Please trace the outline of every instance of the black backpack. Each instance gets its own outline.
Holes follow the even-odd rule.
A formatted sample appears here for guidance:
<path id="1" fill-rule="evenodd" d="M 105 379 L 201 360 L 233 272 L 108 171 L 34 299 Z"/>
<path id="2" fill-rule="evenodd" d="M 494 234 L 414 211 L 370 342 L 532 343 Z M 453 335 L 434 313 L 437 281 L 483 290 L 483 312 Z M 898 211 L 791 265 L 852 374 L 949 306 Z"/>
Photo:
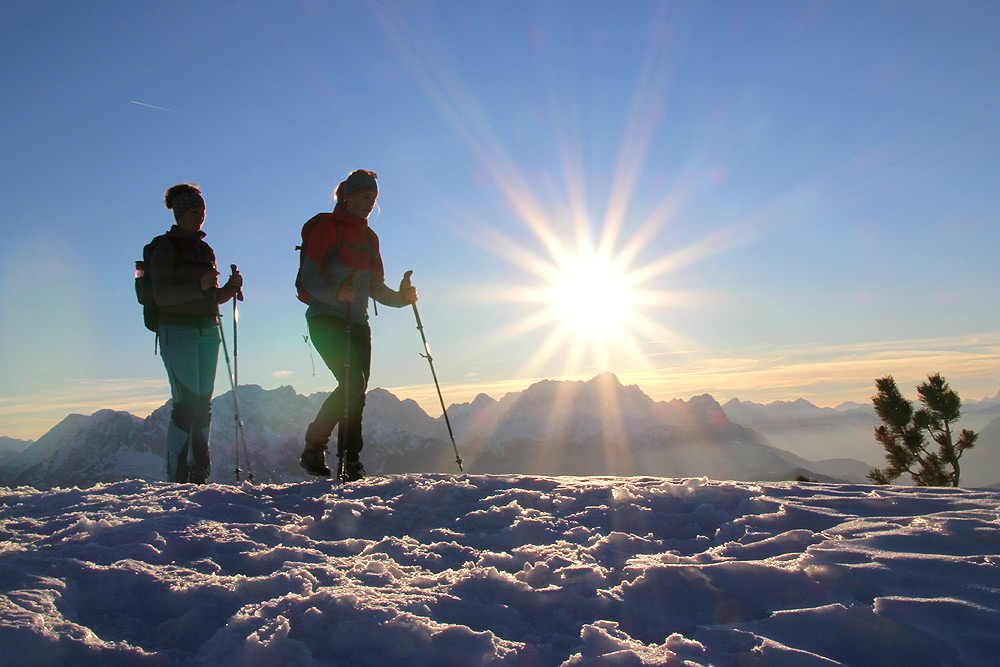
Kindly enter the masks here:
<path id="1" fill-rule="evenodd" d="M 138 302 L 143 306 L 143 316 L 145 327 L 156 334 L 159 329 L 159 309 L 153 296 L 152 281 L 152 257 L 156 248 L 162 240 L 166 238 L 165 234 L 154 237 L 143 249 L 143 259 L 141 263 L 137 262 L 135 280 L 135 289 Z"/>

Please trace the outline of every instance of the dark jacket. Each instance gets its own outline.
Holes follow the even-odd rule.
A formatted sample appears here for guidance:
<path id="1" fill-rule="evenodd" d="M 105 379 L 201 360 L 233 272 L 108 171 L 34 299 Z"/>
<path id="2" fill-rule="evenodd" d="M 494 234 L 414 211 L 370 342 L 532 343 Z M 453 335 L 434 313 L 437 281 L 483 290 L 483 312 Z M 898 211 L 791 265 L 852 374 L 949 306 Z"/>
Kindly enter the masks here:
<path id="1" fill-rule="evenodd" d="M 217 270 L 214 250 L 204 241 L 205 233 L 187 234 L 175 225 L 165 235 L 152 254 L 150 271 L 154 298 L 159 308 L 160 326 L 175 325 L 198 327 L 214 326 L 218 323 L 219 304 L 227 301 L 235 295 L 237 289 L 225 287 L 203 291 L 200 282 L 204 273 Z"/>

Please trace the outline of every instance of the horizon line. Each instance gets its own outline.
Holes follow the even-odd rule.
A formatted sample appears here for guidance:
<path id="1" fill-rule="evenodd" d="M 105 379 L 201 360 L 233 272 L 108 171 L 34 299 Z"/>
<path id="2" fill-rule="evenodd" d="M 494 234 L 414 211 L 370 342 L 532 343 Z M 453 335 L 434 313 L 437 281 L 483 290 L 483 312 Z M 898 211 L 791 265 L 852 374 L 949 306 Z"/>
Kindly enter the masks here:
<path id="1" fill-rule="evenodd" d="M 941 372 L 957 392 L 977 401 L 1000 394 L 1000 331 L 959 336 L 843 344 L 820 343 L 807 347 L 776 347 L 764 350 L 723 351 L 712 354 L 690 349 L 656 357 L 657 368 L 613 371 L 621 383 L 637 385 L 648 397 L 658 401 L 709 394 L 721 403 L 735 398 L 761 404 L 804 399 L 817 406 L 834 408 L 848 402 L 865 403 L 875 392 L 874 379 L 892 374 L 907 396 L 931 373 Z M 56 388 L 16 397 L 0 398 L 0 435 L 22 440 L 39 438 L 70 413 L 91 413 L 104 409 L 121 410 L 145 417 L 170 399 L 167 378 L 72 378 Z M 584 381 L 600 374 L 594 371 L 584 374 L 529 378 L 458 381 L 440 384 L 446 405 L 470 402 L 479 394 L 494 396 L 520 391 L 541 380 Z M 414 400 L 430 415 L 440 403 L 434 383 L 385 386 L 387 390 Z M 279 383 L 291 376 L 266 376 Z M 277 386 L 295 386 L 292 380 Z M 264 388 L 268 383 L 254 383 Z"/>
<path id="2" fill-rule="evenodd" d="M 765 407 L 776 404 L 788 404 L 803 401 L 819 409 L 837 409 L 845 405 L 865 406 L 869 403 L 848 399 L 833 405 L 821 405 L 803 396 L 792 398 L 779 398 L 768 401 L 743 400 L 736 396 L 723 395 L 721 399 L 714 391 L 695 391 L 684 396 L 672 395 L 666 398 L 653 396 L 638 382 L 623 381 L 622 375 L 638 375 L 633 372 L 604 371 L 591 375 L 568 376 L 557 378 L 535 378 L 518 380 L 446 385 L 453 390 L 478 388 L 470 400 L 457 400 L 447 404 L 448 409 L 472 403 L 481 394 L 497 402 L 511 394 L 523 393 L 540 382 L 574 383 L 589 383 L 604 375 L 612 375 L 623 387 L 633 386 L 654 402 L 661 403 L 677 400 L 688 402 L 696 397 L 709 396 L 722 407 L 732 402 Z M 107 410 L 126 413 L 144 419 L 170 402 L 169 395 L 165 400 L 150 398 L 133 402 L 128 406 L 95 407 L 96 401 L 76 401 L 60 406 L 71 409 L 35 438 L 25 438 L 0 432 L 0 437 L 25 442 L 36 442 L 68 418 L 74 416 L 90 417 L 99 412 Z M 429 417 L 437 419 L 424 403 L 439 408 L 438 394 L 433 384 L 426 384 L 389 387 L 373 386 L 369 392 L 381 389 L 400 401 L 413 400 Z M 267 387 L 259 383 L 243 383 L 238 388 L 256 387 L 267 393 L 287 387 L 302 397 L 331 393 L 332 389 L 302 394 L 290 383 Z M 5 407 L 12 399 L 0 398 L 0 416 L 10 413 L 25 414 L 24 404 Z M 137 386 L 147 390 L 160 387 L 167 382 L 156 380 L 139 380 Z M 1000 389 L 993 395 L 987 394 L 980 398 L 967 398 L 962 401 L 976 403 L 1000 397 Z M 37 407 L 27 412 L 35 414 L 51 413 L 59 407 L 45 408 Z M 481 389 L 485 386 L 504 390 L 499 398 Z M 126 387 L 123 380 L 110 380 L 105 383 L 120 390 Z M 214 396 L 213 401 L 233 392 L 231 388 Z M 89 415 L 86 410 L 74 411 L 72 407 L 89 408 Z"/>

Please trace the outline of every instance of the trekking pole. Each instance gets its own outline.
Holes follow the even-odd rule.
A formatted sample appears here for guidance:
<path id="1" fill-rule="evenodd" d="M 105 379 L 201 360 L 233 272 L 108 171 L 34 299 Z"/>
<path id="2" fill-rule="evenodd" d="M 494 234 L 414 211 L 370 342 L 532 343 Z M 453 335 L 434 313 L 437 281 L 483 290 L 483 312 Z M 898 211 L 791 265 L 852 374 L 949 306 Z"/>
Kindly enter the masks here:
<path id="1" fill-rule="evenodd" d="M 452 427 L 449 420 L 439 383 L 433 363 L 433 358 L 430 351 L 416 303 L 411 304 L 416 320 L 417 328 L 420 333 L 424 348 L 424 353 L 420 355 L 427 359 L 429 364 L 434 381 L 447 428 L 456 457 L 455 461 L 459 468 L 460 472 L 464 471 L 463 466 L 463 460 L 460 456 L 457 447 Z M 405 288 L 411 287 L 410 277 L 413 271 L 406 271 L 401 284 L 401 291 Z"/>
<path id="2" fill-rule="evenodd" d="M 234 438 L 234 447 L 236 459 L 236 466 L 234 471 L 236 476 L 236 483 L 239 484 L 241 471 L 239 457 L 239 434 L 242 426 L 242 422 L 239 412 L 237 394 L 235 388 L 235 383 L 227 347 L 221 315 L 218 316 L 218 326 L 223 350 L 227 368 L 227 373 L 230 383 L 233 395 L 235 424 L 236 432 Z"/>
<path id="3" fill-rule="evenodd" d="M 239 463 L 239 446 L 242 445 L 244 458 L 247 466 L 248 481 L 253 482 L 254 476 L 243 429 L 243 423 L 238 411 L 238 314 L 237 301 L 244 301 L 242 286 L 238 291 L 233 301 L 233 376 L 234 410 L 235 419 L 237 426 L 237 440 L 234 440 L 234 446 L 237 450 L 237 462 L 236 475 L 238 483 L 240 474 Z M 231 264 L 231 274 L 235 275 L 237 268 L 236 264 Z"/>
<path id="4" fill-rule="evenodd" d="M 241 471 L 239 463 L 239 451 L 240 441 L 243 441 L 244 449 L 246 453 L 245 439 L 243 433 L 243 423 L 240 412 L 233 368 L 231 364 L 222 323 L 221 316 L 218 316 L 218 326 L 229 378 L 233 395 L 234 409 L 234 416 L 236 432 L 234 443 L 234 447 L 236 456 L 236 465 L 235 472 L 237 485 L 240 481 L 240 477 Z M 253 474 L 249 471 L 248 478 L 249 481 L 253 482 Z M 235 271 L 235 264 L 232 269 Z"/>
<path id="5" fill-rule="evenodd" d="M 344 406 L 343 415 L 338 430 L 338 442 L 337 446 L 338 466 L 337 479 L 343 485 L 346 481 L 345 457 L 346 453 L 346 431 L 349 423 L 351 394 L 350 395 L 351 377 L 351 346 L 352 324 L 350 318 L 350 311 L 351 305 L 349 301 L 348 306 L 348 317 L 345 330 L 346 336 L 343 390 Z"/>

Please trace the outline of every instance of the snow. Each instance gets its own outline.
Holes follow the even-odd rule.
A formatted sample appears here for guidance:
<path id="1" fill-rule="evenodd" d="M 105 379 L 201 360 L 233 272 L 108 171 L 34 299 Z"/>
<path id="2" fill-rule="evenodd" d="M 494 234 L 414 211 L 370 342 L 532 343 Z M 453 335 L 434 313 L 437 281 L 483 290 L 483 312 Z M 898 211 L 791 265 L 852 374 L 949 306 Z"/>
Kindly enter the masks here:
<path id="1" fill-rule="evenodd" d="M 281 485 L 193 486 L 132 480 L 80 489 L 0 488 L 0 664 L 7 665 L 874 665 L 988 665 L 1000 654 L 1000 491 L 625 477 L 457 476 L 423 474 L 380 477 L 343 487 L 324 480 Z"/>

